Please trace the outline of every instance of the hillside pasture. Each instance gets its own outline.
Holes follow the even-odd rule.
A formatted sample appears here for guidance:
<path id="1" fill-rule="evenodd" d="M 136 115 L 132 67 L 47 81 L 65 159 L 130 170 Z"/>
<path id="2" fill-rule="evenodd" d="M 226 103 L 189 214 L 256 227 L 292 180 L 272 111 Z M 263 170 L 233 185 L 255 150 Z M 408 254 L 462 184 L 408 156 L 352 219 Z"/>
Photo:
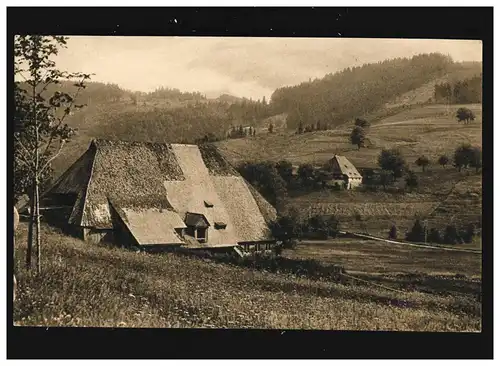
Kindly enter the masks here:
<path id="1" fill-rule="evenodd" d="M 360 149 L 349 143 L 348 139 L 352 124 L 341 125 L 337 129 L 326 131 L 317 131 L 299 135 L 292 132 L 283 132 L 260 135 L 258 139 L 249 138 L 223 141 L 216 143 L 229 160 L 236 164 L 244 160 L 255 161 L 278 161 L 285 158 L 295 164 L 309 163 L 322 164 L 336 154 L 344 155 L 357 166 L 366 167 L 376 167 L 378 154 L 385 148 L 400 148 L 408 162 L 412 163 L 422 154 L 428 156 L 433 162 L 442 154 L 451 155 L 456 147 L 461 143 L 468 142 L 474 145 L 482 146 L 482 120 L 481 105 L 474 104 L 466 106 L 472 109 L 476 115 L 476 120 L 469 125 L 459 124 L 455 118 L 455 111 L 463 105 L 432 105 L 415 107 L 378 121 L 368 129 L 367 136 L 369 140 L 368 147 Z"/>
<path id="2" fill-rule="evenodd" d="M 16 238 L 15 259 L 16 275 L 18 279 L 18 296 L 14 304 L 14 324 L 21 326 L 58 326 L 206 328 L 318 329 L 353 330 L 451 331 L 478 332 L 481 328 L 480 302 L 472 295 L 463 292 L 457 294 L 415 291 L 408 289 L 403 293 L 354 282 L 341 283 L 307 278 L 284 273 L 270 273 L 173 254 L 156 255 L 140 254 L 110 246 L 94 245 L 68 237 L 43 225 L 42 239 L 43 255 L 42 272 L 40 276 L 25 271 L 23 261 L 25 255 L 26 227 L 23 223 Z M 370 262 L 386 262 L 387 253 L 373 251 L 355 268 Z M 445 267 L 445 271 L 455 272 L 454 268 Z"/>

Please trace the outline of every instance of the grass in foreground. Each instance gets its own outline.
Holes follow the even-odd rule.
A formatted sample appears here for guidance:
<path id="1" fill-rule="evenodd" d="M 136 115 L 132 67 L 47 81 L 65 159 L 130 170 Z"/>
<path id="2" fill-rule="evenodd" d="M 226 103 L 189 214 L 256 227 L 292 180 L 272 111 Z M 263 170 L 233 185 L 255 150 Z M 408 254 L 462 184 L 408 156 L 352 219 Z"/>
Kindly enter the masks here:
<path id="1" fill-rule="evenodd" d="M 61 235 L 44 226 L 43 236 L 43 271 L 39 278 L 23 268 L 26 228 L 23 224 L 16 240 L 15 260 L 18 279 L 18 297 L 14 305 L 15 325 L 131 327 L 193 327 L 372 330 L 445 331 L 480 331 L 480 302 L 466 296 L 437 295 L 413 292 L 401 294 L 376 288 L 350 284 L 346 285 L 298 277 L 288 274 L 263 272 L 172 254 L 159 255 L 139 254 L 121 249 L 94 245 Z"/>

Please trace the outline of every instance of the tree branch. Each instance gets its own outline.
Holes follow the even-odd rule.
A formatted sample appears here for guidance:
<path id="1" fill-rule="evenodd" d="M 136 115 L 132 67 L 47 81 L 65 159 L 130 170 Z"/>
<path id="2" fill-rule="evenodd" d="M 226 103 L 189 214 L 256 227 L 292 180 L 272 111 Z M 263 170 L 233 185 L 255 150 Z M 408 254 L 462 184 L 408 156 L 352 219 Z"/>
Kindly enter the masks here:
<path id="1" fill-rule="evenodd" d="M 75 103 L 77 97 L 80 92 L 83 88 L 79 87 L 73 97 L 73 99 L 70 105 L 65 111 L 62 117 L 58 119 L 58 123 L 55 129 L 58 129 L 62 124 L 62 123 Z M 45 149 L 43 153 L 43 155 L 45 155 L 49 149 L 52 143 L 53 139 L 55 135 L 54 133 L 51 133 L 49 140 Z M 86 78 L 82 78 L 82 83 L 85 79 Z"/>
<path id="2" fill-rule="evenodd" d="M 29 157 L 31 155 L 29 151 L 24 145 L 21 141 L 17 136 L 14 136 L 19 144 L 24 150 L 28 156 Z M 26 163 L 33 160 L 31 156 L 31 159 L 27 159 L 26 155 L 24 154 L 22 155 Z"/>
<path id="3" fill-rule="evenodd" d="M 61 152 L 62 149 L 65 144 L 66 140 L 62 140 L 58 150 L 56 154 L 55 154 L 49 159 L 47 161 L 39 171 L 39 172 L 40 177 L 45 170 L 55 158 L 57 158 Z"/>
<path id="4" fill-rule="evenodd" d="M 32 169 L 33 167 L 29 165 L 30 164 L 26 161 L 24 156 L 20 157 L 19 157 L 18 161 L 24 165 L 29 169 Z"/>

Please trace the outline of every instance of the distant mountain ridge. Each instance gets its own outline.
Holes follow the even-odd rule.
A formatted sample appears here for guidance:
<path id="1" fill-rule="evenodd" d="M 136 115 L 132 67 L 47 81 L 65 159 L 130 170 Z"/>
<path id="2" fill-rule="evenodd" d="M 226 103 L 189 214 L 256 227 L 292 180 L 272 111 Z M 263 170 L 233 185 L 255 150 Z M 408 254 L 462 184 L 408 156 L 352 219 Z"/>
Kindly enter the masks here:
<path id="1" fill-rule="evenodd" d="M 481 63 L 455 63 L 450 57 L 437 53 L 416 55 L 411 58 L 398 58 L 351 68 L 347 68 L 334 74 L 327 74 L 325 77 L 293 86 L 278 88 L 271 97 L 271 102 L 277 113 L 288 113 L 287 124 L 289 129 L 296 129 L 301 123 L 304 127 L 308 125 L 325 124 L 332 126 L 343 124 L 347 120 L 373 112 L 398 97 L 424 85 L 447 75 L 458 75 L 470 77 L 481 73 Z"/>
<path id="2" fill-rule="evenodd" d="M 305 125 L 321 123 L 331 128 L 348 122 L 353 119 L 387 107 L 386 103 L 415 103 L 428 99 L 435 83 L 444 79 L 459 80 L 481 73 L 482 63 L 457 63 L 446 56 L 438 54 L 429 54 L 403 59 L 397 59 L 351 68 L 291 87 L 278 88 L 273 94 L 271 100 L 254 101 L 232 95 L 226 92 L 213 99 L 199 92 L 183 92 L 174 88 L 159 88 L 152 93 L 136 92 L 124 89 L 115 84 L 90 82 L 77 98 L 77 102 L 88 106 L 68 118 L 67 123 L 81 131 L 75 142 L 78 147 L 70 155 L 75 155 L 88 144 L 91 138 L 129 139 L 133 135 L 135 139 L 155 141 L 192 143 L 208 134 L 217 139 L 225 138 L 232 126 L 253 126 L 259 134 L 266 134 L 271 123 L 276 131 L 293 130 L 301 123 Z M 70 81 L 47 91 L 63 90 L 72 91 L 74 87 Z M 67 158 L 63 155 L 60 159 L 60 169 L 65 169 Z"/>

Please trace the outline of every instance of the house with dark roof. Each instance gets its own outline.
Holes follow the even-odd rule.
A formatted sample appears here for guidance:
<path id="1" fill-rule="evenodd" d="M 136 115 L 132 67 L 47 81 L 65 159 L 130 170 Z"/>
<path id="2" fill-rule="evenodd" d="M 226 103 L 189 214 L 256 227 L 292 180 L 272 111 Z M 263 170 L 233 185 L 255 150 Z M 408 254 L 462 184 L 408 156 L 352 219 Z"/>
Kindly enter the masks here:
<path id="1" fill-rule="evenodd" d="M 212 145 L 167 144 L 100 140 L 93 140 L 87 150 L 54 184 L 43 197 L 43 204 L 60 208 L 51 212 L 53 219 L 64 222 L 66 227 L 82 239 L 94 242 L 109 241 L 147 248 L 180 247 L 189 249 L 234 247 L 242 243 L 274 243 L 268 225 L 276 216 L 276 210 L 247 182 L 235 170 Z"/>
<path id="2" fill-rule="evenodd" d="M 362 184 L 362 176 L 355 167 L 346 157 L 338 155 L 334 155 L 334 157 L 328 161 L 326 166 L 327 170 L 333 174 L 333 181 L 340 181 L 344 182 L 346 189 L 352 189 Z"/>

